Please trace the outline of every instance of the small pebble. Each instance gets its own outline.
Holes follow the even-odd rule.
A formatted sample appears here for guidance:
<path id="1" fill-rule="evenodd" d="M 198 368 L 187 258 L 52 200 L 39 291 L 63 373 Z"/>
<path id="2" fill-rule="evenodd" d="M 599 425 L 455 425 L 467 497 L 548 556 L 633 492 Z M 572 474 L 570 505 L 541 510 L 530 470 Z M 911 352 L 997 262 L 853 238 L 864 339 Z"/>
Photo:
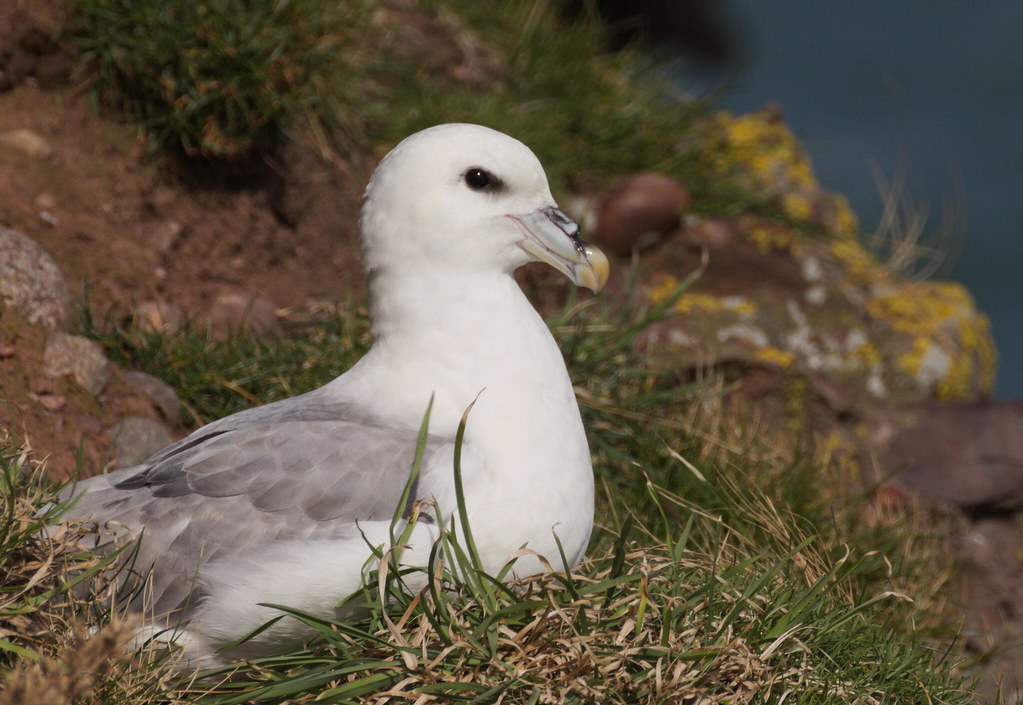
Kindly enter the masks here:
<path id="1" fill-rule="evenodd" d="M 208 312 L 208 316 L 213 328 L 214 335 L 220 339 L 224 339 L 233 332 L 248 331 L 264 334 L 274 331 L 277 327 L 277 319 L 275 307 L 268 299 L 242 290 L 232 290 L 221 294 L 214 300 Z"/>
<path id="2" fill-rule="evenodd" d="M 34 202 L 35 206 L 41 210 L 53 210 L 57 205 L 56 198 L 50 193 L 46 192 L 42 192 L 35 198 Z"/>
<path id="3" fill-rule="evenodd" d="M 62 395 L 44 392 L 37 395 L 31 395 L 44 409 L 50 412 L 59 412 L 66 406 L 67 398 Z"/>
<path id="4" fill-rule="evenodd" d="M 149 301 L 141 304 L 136 308 L 133 317 L 134 324 L 142 330 L 149 333 L 156 332 L 171 333 L 180 330 L 184 324 L 185 318 L 183 310 L 176 305 L 157 301 Z M 157 278 L 161 278 L 157 272 Z"/>
<path id="5" fill-rule="evenodd" d="M 166 220 L 157 224 L 146 233 L 147 240 L 159 254 L 166 254 L 173 250 L 180 240 L 181 234 L 184 228 L 178 222 L 171 220 Z"/>
<path id="6" fill-rule="evenodd" d="M 737 233 L 737 226 L 734 222 L 724 219 L 700 219 L 687 224 L 681 235 L 681 240 L 687 248 L 694 249 L 720 250 L 735 242 Z"/>
<path id="7" fill-rule="evenodd" d="M 6 145 L 18 150 L 34 158 L 48 158 L 53 154 L 54 150 L 42 136 L 28 129 L 14 129 L 0 134 L 0 144 Z"/>
<path id="8" fill-rule="evenodd" d="M 180 421 L 180 400 L 172 387 L 158 378 L 142 372 L 134 371 L 126 371 L 121 373 L 125 381 L 137 391 L 145 395 L 168 424 L 175 425 Z"/>

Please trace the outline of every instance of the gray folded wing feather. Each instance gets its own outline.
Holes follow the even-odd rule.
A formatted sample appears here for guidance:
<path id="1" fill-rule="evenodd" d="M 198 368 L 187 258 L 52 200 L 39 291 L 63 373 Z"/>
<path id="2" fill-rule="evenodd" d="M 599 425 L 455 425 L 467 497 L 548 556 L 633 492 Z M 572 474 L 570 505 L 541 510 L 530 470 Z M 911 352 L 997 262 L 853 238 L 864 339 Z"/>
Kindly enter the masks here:
<path id="1" fill-rule="evenodd" d="M 186 616 L 200 597 L 195 578 L 203 563 L 272 541 L 351 536 L 353 522 L 390 519 L 398 506 L 413 463 L 417 433 L 412 429 L 391 427 L 360 407 L 327 402 L 319 391 L 226 417 L 159 451 L 141 465 L 83 481 L 72 490 L 79 497 L 67 517 L 112 522 L 143 534 L 135 560 L 136 571 L 146 573 L 153 567 L 146 605 L 153 613 Z M 451 441 L 433 436 L 428 439 L 427 454 Z M 97 544 L 96 550 L 111 550 L 112 540 Z M 409 499 L 417 498 L 414 485 Z"/>

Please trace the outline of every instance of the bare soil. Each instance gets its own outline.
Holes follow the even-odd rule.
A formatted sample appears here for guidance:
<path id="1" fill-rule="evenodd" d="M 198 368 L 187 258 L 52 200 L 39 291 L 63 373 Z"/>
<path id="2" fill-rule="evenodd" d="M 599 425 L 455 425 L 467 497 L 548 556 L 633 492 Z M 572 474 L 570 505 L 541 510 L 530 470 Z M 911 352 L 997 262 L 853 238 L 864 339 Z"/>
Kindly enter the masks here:
<path id="1" fill-rule="evenodd" d="M 82 298 L 95 312 L 126 311 L 143 300 L 170 303 L 200 315 L 220 293 L 238 290 L 261 295 L 280 307 L 297 306 L 361 293 L 363 285 L 358 263 L 357 224 L 360 194 L 369 172 L 354 168 L 346 172 L 322 159 L 312 148 L 294 142 L 277 161 L 262 160 L 245 164 L 179 165 L 151 158 L 135 128 L 97 116 L 80 90 L 44 90 L 26 83 L 0 95 L 0 132 L 26 128 L 42 137 L 53 151 L 43 159 L 7 146 L 0 151 L 0 222 L 38 241 L 58 262 L 75 297 Z"/>

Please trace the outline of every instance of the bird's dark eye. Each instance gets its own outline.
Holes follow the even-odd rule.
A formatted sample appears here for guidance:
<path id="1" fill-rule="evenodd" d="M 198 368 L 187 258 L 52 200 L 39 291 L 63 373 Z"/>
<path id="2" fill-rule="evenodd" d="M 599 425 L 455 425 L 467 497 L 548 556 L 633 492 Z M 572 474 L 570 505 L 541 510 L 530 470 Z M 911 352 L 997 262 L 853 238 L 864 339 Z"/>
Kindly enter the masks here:
<path id="1" fill-rule="evenodd" d="M 487 190 L 498 182 L 490 173 L 483 169 L 474 167 L 469 169 L 465 174 L 464 179 L 466 184 L 472 189 L 478 191 L 482 191 Z"/>

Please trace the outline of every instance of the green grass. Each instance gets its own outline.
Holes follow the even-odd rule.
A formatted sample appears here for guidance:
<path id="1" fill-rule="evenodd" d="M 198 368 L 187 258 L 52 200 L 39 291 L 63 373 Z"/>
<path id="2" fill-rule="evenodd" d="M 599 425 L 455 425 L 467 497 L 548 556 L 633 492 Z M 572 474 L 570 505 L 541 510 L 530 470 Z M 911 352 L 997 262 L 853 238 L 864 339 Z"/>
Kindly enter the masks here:
<path id="1" fill-rule="evenodd" d="M 141 124 L 155 149 L 205 158 L 230 158 L 253 152 L 270 151 L 308 119 L 320 120 L 341 136 L 359 124 L 349 110 L 348 92 L 356 87 L 351 44 L 368 28 L 369 6 L 366 2 L 327 3 L 320 0 L 169 0 L 162 2 L 134 2 L 130 0 L 69 0 L 78 12 L 71 36 L 91 69 L 93 96 L 98 104 Z"/>
<path id="2" fill-rule="evenodd" d="M 155 151 L 224 160 L 271 151 L 288 137 L 300 137 L 347 156 L 391 145 L 419 129 L 442 122 L 476 122 L 504 131 L 529 144 L 546 166 L 556 195 L 601 188 L 616 176 L 657 169 L 684 179 L 700 211 L 735 213 L 766 206 L 757 197 L 713 175 L 711 142 L 703 137 L 709 102 L 680 98 L 664 71 L 637 47 L 611 54 L 603 51 L 603 28 L 595 22 L 564 20 L 555 1 L 519 0 L 503 3 L 480 3 L 469 0 L 435 0 L 424 4 L 421 16 L 442 23 L 444 34 L 429 27 L 416 34 L 403 15 L 380 24 L 370 21 L 380 4 L 370 1 L 330 3 L 319 0 L 169 0 L 158 4 L 125 0 L 72 0 L 79 12 L 71 34 L 89 74 L 96 104 L 141 125 Z M 421 54 L 408 53 L 409 32 L 428 38 Z M 446 65 L 431 66 L 433 55 L 455 54 Z"/>
<path id="3" fill-rule="evenodd" d="M 172 334 L 148 333 L 137 328 L 120 326 L 116 321 L 95 321 L 87 309 L 82 312 L 81 332 L 101 342 L 111 360 L 121 366 L 146 372 L 162 378 L 178 391 L 192 426 L 197 427 L 258 403 L 267 403 L 309 391 L 351 367 L 369 347 L 369 316 L 363 306 L 352 305 L 326 315 L 312 323 L 284 324 L 282 340 L 239 335 L 222 342 L 216 342 L 208 330 L 194 325 Z"/>
<path id="4" fill-rule="evenodd" d="M 508 587 L 476 570 L 470 550 L 447 544 L 445 565 L 436 560 L 428 569 L 429 590 L 407 595 L 393 565 L 356 597 L 369 607 L 367 617 L 347 623 L 289 611 L 290 617 L 312 624 L 319 636 L 308 648 L 226 669 L 207 681 L 171 684 L 162 668 L 134 672 L 135 703 L 149 702 L 155 683 L 167 683 L 174 698 L 201 703 L 284 702 L 383 703 L 392 689 L 405 694 L 389 702 L 412 702 L 427 695 L 434 702 L 669 703 L 688 696 L 716 703 L 964 703 L 970 700 L 954 673 L 947 637 L 919 629 L 934 585 L 896 530 L 861 527 L 856 508 L 825 501 L 819 481 L 826 468 L 762 451 L 754 442 L 721 455 L 720 438 L 694 424 L 684 429 L 710 388 L 680 386 L 670 373 L 647 369 L 634 351 L 632 336 L 662 313 L 592 302 L 570 306 L 550 320 L 578 387 L 594 453 L 600 507 L 588 561 L 568 575 L 553 575 Z M 367 348 L 366 319 L 362 308 L 350 307 L 303 325 L 299 336 L 265 340 L 242 336 L 215 343 L 200 329 L 165 336 L 96 325 L 88 330 L 119 363 L 157 374 L 175 385 L 198 421 L 314 387 L 337 375 Z M 45 497 L 15 469 L 25 461 L 7 455 L 9 506 L 35 506 Z M 4 552 L 28 552 L 32 526 L 9 534 Z M 17 661 L 18 638 L 4 656 L 8 665 Z M 93 610 L 83 618 L 102 625 L 107 616 Z M 45 598 L 36 607 L 45 613 L 55 602 Z M 48 650 L 27 645 L 48 660 Z M 113 675 L 125 682 L 123 667 Z"/>

